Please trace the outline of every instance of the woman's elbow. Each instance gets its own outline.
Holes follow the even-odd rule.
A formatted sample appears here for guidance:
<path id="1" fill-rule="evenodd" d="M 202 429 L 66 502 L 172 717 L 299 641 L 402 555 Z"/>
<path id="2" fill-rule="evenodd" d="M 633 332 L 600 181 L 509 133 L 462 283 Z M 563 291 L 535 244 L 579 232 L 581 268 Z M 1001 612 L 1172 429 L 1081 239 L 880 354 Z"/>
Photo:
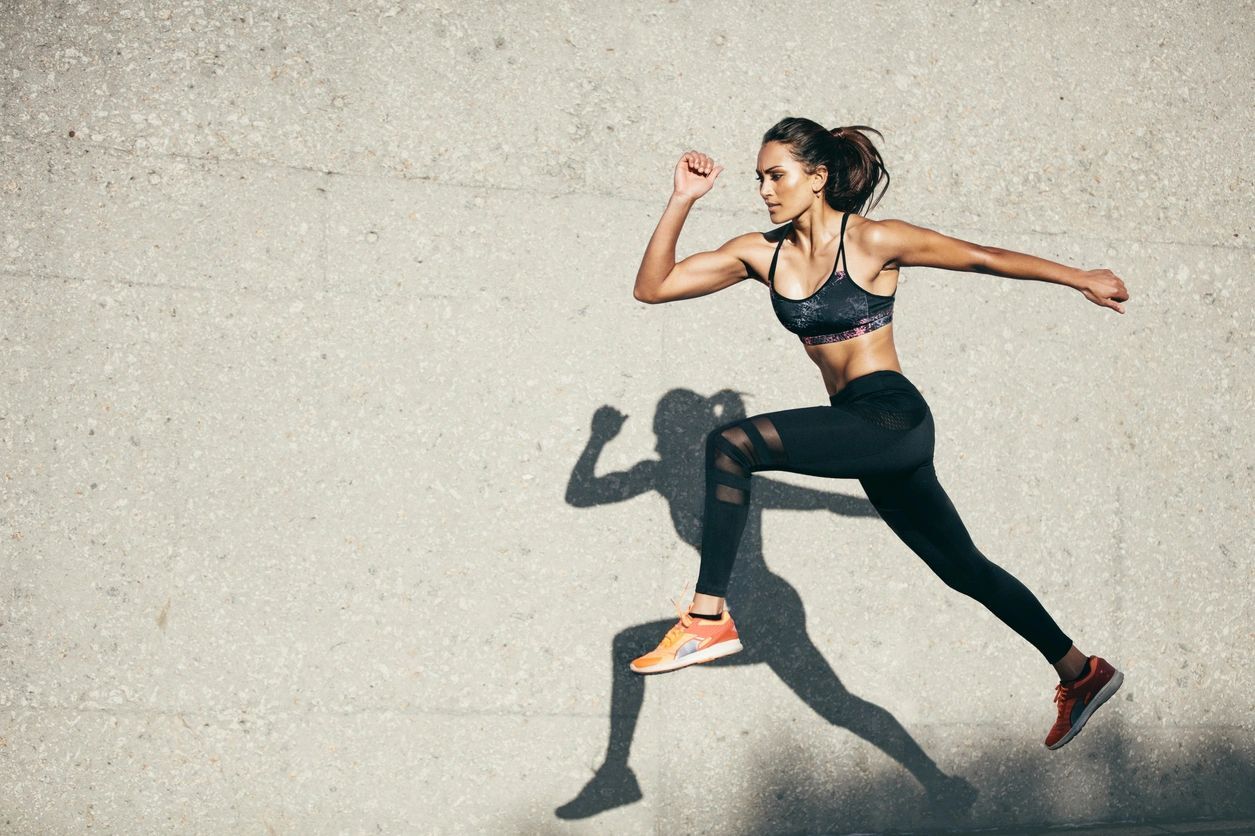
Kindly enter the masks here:
<path id="1" fill-rule="evenodd" d="M 636 301 L 648 304 L 656 304 L 661 301 L 660 292 L 662 286 L 670 275 L 670 271 L 668 274 L 656 280 L 649 280 L 638 274 L 637 279 L 634 285 L 633 296 Z"/>
<path id="2" fill-rule="evenodd" d="M 976 245 L 970 250 L 966 272 L 997 275 L 999 270 L 998 265 L 999 261 L 1007 251 L 997 247 L 980 245 Z"/>

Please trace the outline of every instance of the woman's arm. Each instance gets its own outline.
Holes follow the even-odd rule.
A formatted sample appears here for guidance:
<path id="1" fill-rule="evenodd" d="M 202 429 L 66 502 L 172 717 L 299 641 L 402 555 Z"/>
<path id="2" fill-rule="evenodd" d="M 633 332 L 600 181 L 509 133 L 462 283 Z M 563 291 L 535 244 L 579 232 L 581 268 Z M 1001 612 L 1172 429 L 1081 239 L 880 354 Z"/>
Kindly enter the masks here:
<path id="1" fill-rule="evenodd" d="M 643 267 L 637 278 L 637 284 L 633 294 L 637 300 L 653 304 L 692 298 L 710 294 L 728 287 L 749 277 L 745 261 L 737 254 L 757 233 L 747 233 L 728 241 L 715 250 L 692 254 L 676 264 L 673 259 L 674 251 L 674 240 L 669 247 L 672 257 L 672 264 L 663 278 L 655 283 L 642 283 Z M 647 250 L 646 259 L 650 256 Z M 651 239 L 651 249 L 654 243 Z"/>
<path id="2" fill-rule="evenodd" d="M 869 228 L 867 243 L 885 263 L 900 266 L 924 266 L 959 271 L 981 273 L 1019 279 L 1029 279 L 1060 284 L 1078 290 L 1092 302 L 1124 313 L 1124 307 L 1117 303 L 1129 300 L 1129 295 L 1122 280 L 1108 269 L 1083 270 L 1027 254 L 996 247 L 980 245 L 947 236 L 930 229 L 919 227 L 900 220 L 886 219 Z"/>
<path id="3" fill-rule="evenodd" d="M 696 253 L 676 263 L 675 248 L 683 223 L 696 200 L 709 191 L 722 168 L 705 155 L 692 151 L 683 155 L 676 167 L 674 191 L 649 242 L 635 280 L 634 297 L 640 301 L 652 304 L 701 296 L 723 289 L 748 277 L 748 270 L 738 254 L 752 232 L 727 242 L 715 251 Z"/>

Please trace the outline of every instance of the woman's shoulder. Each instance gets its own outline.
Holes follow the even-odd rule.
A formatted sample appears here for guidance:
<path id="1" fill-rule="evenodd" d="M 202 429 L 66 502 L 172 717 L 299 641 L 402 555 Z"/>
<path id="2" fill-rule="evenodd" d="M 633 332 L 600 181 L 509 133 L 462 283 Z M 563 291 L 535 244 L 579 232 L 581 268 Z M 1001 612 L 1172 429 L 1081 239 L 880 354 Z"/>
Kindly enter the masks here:
<path id="1" fill-rule="evenodd" d="M 752 257 L 766 245 L 770 245 L 772 249 L 787 233 L 790 225 L 786 224 L 784 226 L 765 231 L 754 231 L 738 234 L 724 243 L 719 249 L 725 251 L 732 252 L 743 258 Z"/>
<path id="2" fill-rule="evenodd" d="M 777 244 L 785 237 L 791 225 L 787 223 L 781 226 L 765 231 L 754 231 L 741 234 L 730 240 L 724 247 L 734 251 L 746 266 L 749 277 L 765 285 L 767 284 L 766 274 L 768 265 Z"/>

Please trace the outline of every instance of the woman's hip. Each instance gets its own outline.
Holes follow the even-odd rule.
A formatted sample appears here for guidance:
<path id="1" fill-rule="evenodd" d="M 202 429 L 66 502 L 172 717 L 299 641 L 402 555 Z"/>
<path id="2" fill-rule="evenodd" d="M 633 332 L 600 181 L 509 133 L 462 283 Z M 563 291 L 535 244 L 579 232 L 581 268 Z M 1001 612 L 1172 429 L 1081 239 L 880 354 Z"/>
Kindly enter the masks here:
<path id="1" fill-rule="evenodd" d="M 829 397 L 830 405 L 836 406 L 874 396 L 887 396 L 893 394 L 912 396 L 918 403 L 926 405 L 925 399 L 918 389 L 905 375 L 895 370 L 885 369 L 871 372 L 848 380 L 843 388 Z"/>

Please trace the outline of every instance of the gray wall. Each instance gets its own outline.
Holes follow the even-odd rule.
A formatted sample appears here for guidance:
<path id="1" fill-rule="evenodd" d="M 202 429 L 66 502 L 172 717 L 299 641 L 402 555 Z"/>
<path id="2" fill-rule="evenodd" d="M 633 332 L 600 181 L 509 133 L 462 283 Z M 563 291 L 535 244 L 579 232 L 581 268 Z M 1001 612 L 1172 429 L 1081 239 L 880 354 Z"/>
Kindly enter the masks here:
<path id="1" fill-rule="evenodd" d="M 912 3 L 748 4 L 66 3 L 5 0 L 0 21 L 0 444 L 0 830 L 6 832 L 405 833 L 421 832 L 748 833 L 1253 816 L 1251 349 L 1253 4 Z M 1122 316 L 1058 285 L 919 268 L 903 269 L 894 326 L 904 371 L 931 403 L 938 425 L 936 469 L 980 548 L 1031 588 L 1085 652 L 1101 654 L 1127 673 L 1123 690 L 1068 747 L 1045 750 L 1056 674 L 1031 647 L 975 602 L 945 587 L 880 521 L 854 481 L 759 473 L 729 601 L 748 650 L 721 662 L 642 680 L 625 668 L 675 621 L 670 599 L 697 578 L 703 435 L 722 419 L 709 400 L 726 388 L 746 414 L 828 402 L 819 376 L 753 281 L 701 299 L 650 307 L 632 299 L 633 278 L 683 150 L 699 148 L 727 167 L 683 230 L 680 257 L 769 224 L 752 177 L 761 133 L 783 115 L 878 127 L 893 183 L 871 218 L 897 217 L 965 239 L 1120 274 L 1132 294 Z M 602 404 L 629 416 L 615 437 L 590 429 Z M 962 805 L 958 776 L 980 793 Z"/>

